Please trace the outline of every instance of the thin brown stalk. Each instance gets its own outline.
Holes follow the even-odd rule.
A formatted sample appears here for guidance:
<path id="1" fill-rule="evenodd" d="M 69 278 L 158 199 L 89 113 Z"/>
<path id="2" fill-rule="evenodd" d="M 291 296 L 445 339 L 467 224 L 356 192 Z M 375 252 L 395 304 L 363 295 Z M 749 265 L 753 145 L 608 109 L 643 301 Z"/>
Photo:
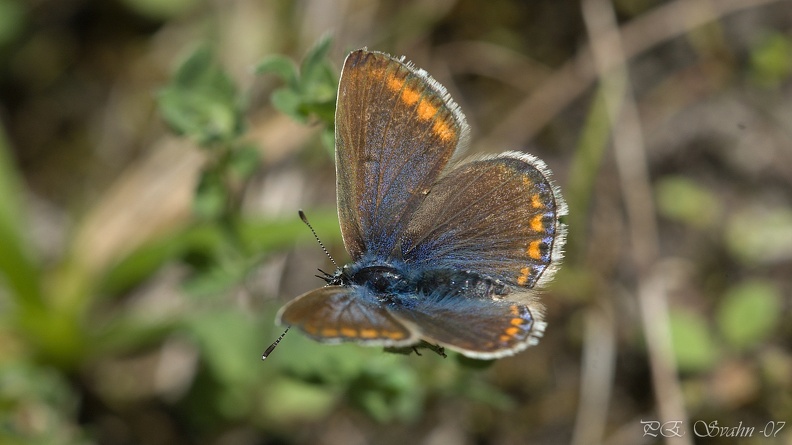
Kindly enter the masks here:
<path id="1" fill-rule="evenodd" d="M 636 291 L 641 312 L 652 374 L 652 382 L 661 421 L 688 421 L 671 349 L 667 301 L 667 294 L 661 277 L 655 273 L 659 259 L 659 239 L 648 171 L 648 166 L 640 119 L 632 92 L 631 82 L 627 68 L 627 56 L 623 44 L 624 38 L 617 25 L 615 12 L 609 0 L 584 0 L 583 5 L 583 16 L 590 39 L 593 58 L 602 86 L 605 108 L 611 123 L 614 152 L 629 225 L 629 238 L 632 257 L 636 268 L 638 283 Z M 691 443 L 688 435 L 666 438 L 666 442 L 680 445 Z"/>
<path id="2" fill-rule="evenodd" d="M 530 140 L 570 104 L 591 88 L 597 78 L 590 46 L 583 46 L 575 56 L 545 79 L 528 98 L 512 109 L 502 122 L 485 137 L 480 139 L 479 145 L 484 148 L 503 147 L 518 147 Z M 658 7 L 625 24 L 619 29 L 622 39 L 625 59 L 629 60 L 658 45 L 712 22 L 741 11 L 788 0 L 677 0 Z"/>

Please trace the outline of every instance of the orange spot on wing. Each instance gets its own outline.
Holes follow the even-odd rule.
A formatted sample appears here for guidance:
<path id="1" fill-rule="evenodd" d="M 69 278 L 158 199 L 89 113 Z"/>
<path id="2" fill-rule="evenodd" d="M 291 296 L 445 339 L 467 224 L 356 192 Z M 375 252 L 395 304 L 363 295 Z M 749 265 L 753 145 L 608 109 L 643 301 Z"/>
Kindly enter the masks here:
<path id="1" fill-rule="evenodd" d="M 358 332 L 356 329 L 350 328 L 341 328 L 340 331 L 343 336 L 348 337 L 356 337 L 358 336 Z"/>
<path id="2" fill-rule="evenodd" d="M 507 335 L 500 335 L 499 339 L 500 339 L 501 342 L 506 343 L 510 341 L 513 338 Z"/>
<path id="3" fill-rule="evenodd" d="M 440 107 L 427 100 L 421 100 L 422 94 L 419 90 L 406 86 L 406 79 L 400 78 L 393 74 L 389 74 L 385 82 L 388 89 L 395 92 L 401 91 L 399 98 L 405 105 L 413 105 L 417 103 L 416 112 L 419 119 L 424 120 L 430 120 L 436 117 Z M 445 142 L 449 142 L 457 137 L 457 133 L 453 126 L 448 121 L 441 119 L 436 119 L 432 127 L 432 132 L 441 140 Z M 383 77 L 383 72 L 375 72 L 370 74 L 373 77 Z"/>
<path id="4" fill-rule="evenodd" d="M 534 216 L 529 223 L 532 230 L 536 232 L 540 232 L 544 231 L 543 216 L 542 214 Z"/>
<path id="5" fill-rule="evenodd" d="M 374 329 L 362 329 L 360 332 L 360 336 L 363 338 L 375 338 L 378 336 L 378 332 Z"/>
<path id="6" fill-rule="evenodd" d="M 526 252 L 531 259 L 540 260 L 541 258 L 541 248 L 540 250 L 541 242 L 539 241 L 533 241 L 529 243 L 528 248 Z"/>
<path id="7" fill-rule="evenodd" d="M 334 337 L 338 336 L 338 330 L 334 328 L 325 328 L 321 330 L 321 335 L 327 337 Z"/>
<path id="8" fill-rule="evenodd" d="M 540 194 L 535 194 L 531 195 L 531 204 L 533 208 L 543 208 L 544 206 L 539 195 Z"/>
<path id="9" fill-rule="evenodd" d="M 420 94 L 417 90 L 410 88 L 405 88 L 402 92 L 401 97 L 402 101 L 408 105 L 412 105 L 416 103 L 420 98 Z"/>
<path id="10" fill-rule="evenodd" d="M 511 319 L 510 323 L 512 326 L 516 326 L 518 327 L 523 325 L 524 324 L 524 320 L 521 318 L 515 318 Z"/>
<path id="11" fill-rule="evenodd" d="M 398 331 L 384 331 L 383 334 L 389 338 L 395 340 L 403 339 L 405 336 L 404 332 Z"/>
<path id="12" fill-rule="evenodd" d="M 433 118 L 436 114 L 439 109 L 428 101 L 422 101 L 418 106 L 417 111 L 419 118 L 423 120 L 427 120 Z"/>
<path id="13" fill-rule="evenodd" d="M 388 88 L 394 91 L 398 91 L 401 90 L 405 82 L 405 80 L 392 75 L 390 76 L 389 76 L 386 83 Z"/>
<path id="14" fill-rule="evenodd" d="M 519 307 L 515 305 L 511 305 L 509 309 L 510 309 L 510 313 L 515 316 L 519 315 Z"/>
<path id="15" fill-rule="evenodd" d="M 521 330 L 517 327 L 514 326 L 510 327 L 505 330 L 505 334 L 511 337 L 513 337 Z"/>
<path id="16" fill-rule="evenodd" d="M 527 284 L 530 272 L 530 268 L 526 267 L 525 267 L 520 270 L 520 275 L 517 279 L 517 284 L 522 286 Z"/>
<path id="17" fill-rule="evenodd" d="M 448 125 L 445 121 L 437 120 L 434 124 L 432 129 L 434 134 L 442 140 L 446 142 L 451 140 L 456 137 L 456 131 Z"/>
<path id="18" fill-rule="evenodd" d="M 364 75 L 373 78 L 380 78 L 384 77 L 385 71 L 384 69 L 380 67 L 375 67 L 377 68 L 371 68 L 361 73 Z M 391 76 L 391 78 L 395 79 L 395 77 Z"/>

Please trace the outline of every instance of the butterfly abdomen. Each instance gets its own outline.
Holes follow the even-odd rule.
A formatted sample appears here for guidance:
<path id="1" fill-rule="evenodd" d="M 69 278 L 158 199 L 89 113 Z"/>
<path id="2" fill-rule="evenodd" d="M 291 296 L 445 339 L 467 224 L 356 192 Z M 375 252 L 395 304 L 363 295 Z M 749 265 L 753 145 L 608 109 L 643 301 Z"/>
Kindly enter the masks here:
<path id="1" fill-rule="evenodd" d="M 443 269 L 426 270 L 416 282 L 416 292 L 423 295 L 438 295 L 445 298 L 458 296 L 462 298 L 487 299 L 499 299 L 508 294 L 510 290 L 508 286 L 499 280 L 494 279 L 469 270 Z"/>

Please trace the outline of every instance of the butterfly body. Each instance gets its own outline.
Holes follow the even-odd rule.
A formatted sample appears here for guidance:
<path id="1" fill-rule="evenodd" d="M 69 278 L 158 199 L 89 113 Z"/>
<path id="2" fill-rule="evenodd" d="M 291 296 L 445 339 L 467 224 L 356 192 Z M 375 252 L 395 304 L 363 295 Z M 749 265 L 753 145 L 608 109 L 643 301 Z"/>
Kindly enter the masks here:
<path id="1" fill-rule="evenodd" d="M 297 327 L 315 340 L 331 343 L 347 341 L 390 347 L 410 346 L 424 341 L 476 358 L 495 358 L 511 355 L 537 342 L 543 332 L 542 309 L 535 290 L 550 279 L 561 260 L 566 227 L 558 219 L 567 212 L 565 204 L 544 163 L 531 155 L 513 151 L 460 163 L 457 158 L 467 142 L 469 132 L 464 116 L 445 90 L 424 71 L 382 53 L 359 50 L 349 54 L 340 78 L 336 116 L 336 158 L 338 209 L 344 243 L 353 261 L 324 277 L 327 286 L 305 293 L 283 307 L 277 317 L 281 323 Z"/>

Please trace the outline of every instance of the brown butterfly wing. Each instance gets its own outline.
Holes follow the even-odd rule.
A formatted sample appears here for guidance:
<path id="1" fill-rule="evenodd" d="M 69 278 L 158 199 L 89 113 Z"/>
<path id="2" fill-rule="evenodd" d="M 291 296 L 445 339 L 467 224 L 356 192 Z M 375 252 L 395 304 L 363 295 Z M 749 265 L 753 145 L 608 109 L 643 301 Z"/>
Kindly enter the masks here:
<path id="1" fill-rule="evenodd" d="M 344 243 L 351 257 L 356 260 L 367 254 L 384 259 L 389 257 L 414 211 L 420 204 L 459 146 L 466 142 L 469 131 L 463 115 L 443 87 L 422 70 L 382 53 L 359 50 L 351 53 L 345 61 L 339 84 L 335 124 L 338 211 Z"/>

